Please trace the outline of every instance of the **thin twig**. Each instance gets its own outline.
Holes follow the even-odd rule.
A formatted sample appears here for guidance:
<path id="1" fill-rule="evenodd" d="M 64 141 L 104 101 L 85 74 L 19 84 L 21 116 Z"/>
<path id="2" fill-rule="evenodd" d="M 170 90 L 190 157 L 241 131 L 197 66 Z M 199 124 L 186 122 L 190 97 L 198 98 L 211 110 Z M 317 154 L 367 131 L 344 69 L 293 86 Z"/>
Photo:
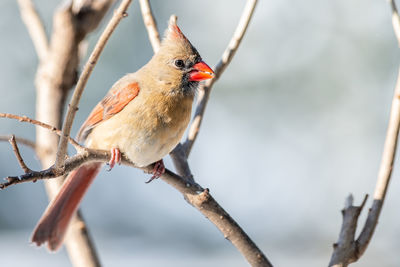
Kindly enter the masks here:
<path id="1" fill-rule="evenodd" d="M 150 42 L 154 51 L 156 54 L 160 46 L 160 40 L 159 31 L 158 33 L 156 22 L 153 15 L 149 0 L 140 0 L 140 5 L 141 11 L 145 26 L 147 30 Z"/>
<path id="2" fill-rule="evenodd" d="M 329 266 L 346 266 L 350 263 L 357 261 L 363 254 L 366 250 L 376 228 L 386 195 L 392 172 L 396 151 L 400 126 L 400 67 L 399 69 L 396 86 L 394 91 L 394 95 L 392 101 L 390 116 L 388 126 L 381 162 L 378 174 L 377 183 L 375 188 L 373 204 L 368 213 L 367 219 L 357 240 L 354 240 L 354 236 L 340 235 L 339 240 L 333 251 Z M 359 214 L 351 220 L 352 223 L 345 226 L 343 221 L 341 233 L 347 229 L 356 227 L 358 216 Z M 398 13 L 394 1 L 390 1 L 391 6 L 394 17 L 398 17 Z M 395 33 L 399 37 L 399 27 L 398 22 L 393 24 Z M 341 242 L 346 238 L 353 238 L 353 241 L 349 247 L 347 242 Z M 347 244 L 347 246 L 342 245 L 340 244 Z M 347 231 L 350 233 L 353 231 Z"/>
<path id="3" fill-rule="evenodd" d="M 65 158 L 67 151 L 67 144 L 70 133 L 75 115 L 78 109 L 78 105 L 84 89 L 89 78 L 97 62 L 100 55 L 104 48 L 106 43 L 117 26 L 121 20 L 123 18 L 127 16 L 126 11 L 130 4 L 132 0 L 123 0 L 111 19 L 100 37 L 87 62 L 84 67 L 81 75 L 78 81 L 69 105 L 68 112 L 62 128 L 62 132 L 58 147 L 55 166 L 58 168 L 62 168 L 64 164 Z"/>
<path id="4" fill-rule="evenodd" d="M 59 130 L 55 127 L 39 121 L 28 117 L 26 116 L 21 116 L 13 114 L 7 113 L 0 113 L 0 118 L 4 118 L 15 119 L 21 122 L 25 122 L 42 127 L 49 130 L 54 133 L 60 136 L 62 134 L 61 130 Z M 72 138 L 68 136 L 68 141 L 78 150 L 82 149 L 83 147 L 76 141 Z"/>
<path id="5" fill-rule="evenodd" d="M 13 151 L 18 161 L 18 162 L 25 173 L 27 173 L 31 172 L 31 169 L 28 168 L 25 163 L 21 156 L 16 140 L 15 136 L 13 134 L 9 140 L 10 145 L 11 144 Z"/>
<path id="6" fill-rule="evenodd" d="M 395 1 L 396 0 L 389 0 L 389 3 L 391 7 L 392 13 L 392 23 L 394 31 L 395 34 L 398 41 L 399 47 L 400 45 L 400 19 Z"/>
<path id="7" fill-rule="evenodd" d="M 48 50 L 48 41 L 43 23 L 35 8 L 35 7 L 31 0 L 18 0 L 18 2 L 22 19 L 27 27 L 28 31 L 30 35 L 35 48 L 37 54 L 40 61 L 44 60 L 47 54 Z"/>
<path id="8" fill-rule="evenodd" d="M 214 78 L 208 81 L 200 87 L 198 96 L 197 101 L 197 106 L 194 117 L 190 126 L 189 125 L 188 137 L 183 145 L 186 155 L 189 156 L 194 143 L 198 135 L 200 127 L 202 122 L 209 97 L 213 84 L 217 81 L 231 61 L 237 50 L 245 33 L 246 33 L 249 23 L 253 15 L 254 10 L 258 0 L 248 0 L 246 4 L 236 29 L 231 40 L 230 41 L 220 60 L 216 66 L 214 70 Z"/>
<path id="9" fill-rule="evenodd" d="M 0 141 L 9 141 L 12 136 L 14 136 L 16 141 L 17 142 L 21 144 L 25 145 L 33 149 L 34 150 L 36 150 L 36 143 L 30 140 L 24 138 L 16 137 L 13 135 L 0 135 Z"/>

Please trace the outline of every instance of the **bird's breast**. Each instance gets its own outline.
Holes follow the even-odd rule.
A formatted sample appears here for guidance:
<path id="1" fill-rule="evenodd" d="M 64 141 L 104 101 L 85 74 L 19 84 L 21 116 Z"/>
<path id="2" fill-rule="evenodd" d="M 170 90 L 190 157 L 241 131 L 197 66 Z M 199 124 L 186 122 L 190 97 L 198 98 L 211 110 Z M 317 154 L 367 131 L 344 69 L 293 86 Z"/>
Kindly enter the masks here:
<path id="1" fill-rule="evenodd" d="M 90 134 L 87 141 L 87 146 L 92 148 L 109 150 L 114 147 L 119 148 L 131 161 L 140 166 L 146 166 L 161 159 L 171 151 L 178 143 L 182 137 L 190 120 L 193 97 L 182 97 L 160 94 L 139 94 L 139 96 L 126 106 L 122 111 L 105 121 L 97 125 Z"/>

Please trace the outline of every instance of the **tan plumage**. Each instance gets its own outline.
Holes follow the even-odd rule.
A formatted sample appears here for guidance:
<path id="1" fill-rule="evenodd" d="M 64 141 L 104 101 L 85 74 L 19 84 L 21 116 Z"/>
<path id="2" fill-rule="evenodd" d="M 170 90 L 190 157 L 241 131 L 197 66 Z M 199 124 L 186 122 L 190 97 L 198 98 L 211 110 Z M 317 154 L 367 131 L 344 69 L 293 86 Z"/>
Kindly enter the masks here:
<path id="1" fill-rule="evenodd" d="M 193 99 L 198 82 L 212 77 L 212 70 L 204 63 L 196 50 L 182 33 L 174 21 L 171 21 L 163 41 L 159 50 L 148 63 L 135 73 L 127 74 L 115 83 L 103 100 L 95 107 L 81 128 L 78 134 L 78 139 L 84 142 L 87 147 L 112 151 L 113 156 L 110 161 L 110 169 L 120 160 L 120 152 L 125 154 L 131 161 L 140 166 L 145 166 L 157 162 L 153 174 L 153 178 L 160 176 L 164 170 L 162 158 L 172 150 L 180 140 L 188 124 L 190 118 Z M 60 192 L 50 204 L 35 228 L 32 239 L 37 245 L 47 242 L 50 250 L 55 250 L 60 247 L 69 222 L 89 186 L 98 173 L 101 163 L 92 163 L 80 167 L 68 176 Z"/>

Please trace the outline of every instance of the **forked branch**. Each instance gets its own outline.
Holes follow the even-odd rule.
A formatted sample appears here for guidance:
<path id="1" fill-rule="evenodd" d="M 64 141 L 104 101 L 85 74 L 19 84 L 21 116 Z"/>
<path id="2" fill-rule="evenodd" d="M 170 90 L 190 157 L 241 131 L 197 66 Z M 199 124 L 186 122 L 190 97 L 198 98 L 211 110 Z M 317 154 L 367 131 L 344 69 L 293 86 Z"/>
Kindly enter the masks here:
<path id="1" fill-rule="evenodd" d="M 386 137 L 384 146 L 383 153 L 374 194 L 374 199 L 371 207 L 368 213 L 367 219 L 358 238 L 354 239 L 358 218 L 364 204 L 359 207 L 350 206 L 345 208 L 343 212 L 344 216 L 341 233 L 336 244 L 330 261 L 329 266 L 346 266 L 351 263 L 357 261 L 363 254 L 366 250 L 376 228 L 386 195 L 392 173 L 397 145 L 400 125 L 400 68 L 399 71 L 396 86 L 394 92 Z M 390 1 L 392 12 L 393 24 L 395 33 L 398 38 L 400 37 L 399 31 L 400 27 L 400 22 L 396 6 L 394 1 Z M 357 207 L 358 213 L 352 213 L 352 212 Z M 347 216 L 345 214 L 353 214 Z M 352 218 L 348 220 L 345 218 Z"/>

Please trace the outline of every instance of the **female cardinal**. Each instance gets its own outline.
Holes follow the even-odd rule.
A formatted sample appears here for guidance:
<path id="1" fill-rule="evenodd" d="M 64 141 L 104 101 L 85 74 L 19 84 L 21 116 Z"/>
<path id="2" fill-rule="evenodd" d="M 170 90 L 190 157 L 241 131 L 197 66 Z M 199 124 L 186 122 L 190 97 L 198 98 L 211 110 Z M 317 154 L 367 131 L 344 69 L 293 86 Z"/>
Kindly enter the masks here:
<path id="1" fill-rule="evenodd" d="M 84 141 L 86 146 L 95 149 L 111 150 L 112 156 L 108 164 L 111 170 L 116 163 L 120 163 L 122 152 L 131 161 L 139 166 L 146 166 L 156 162 L 151 180 L 162 175 L 165 170 L 162 158 L 172 150 L 180 140 L 190 120 L 192 104 L 195 92 L 199 82 L 213 77 L 213 71 L 201 58 L 197 51 L 183 34 L 177 25 L 175 20 L 171 20 L 159 50 L 146 65 L 134 73 L 128 74 L 116 82 L 101 102 L 97 104 L 81 128 L 78 134 L 78 140 Z M 80 167 L 69 174 L 57 196 L 53 199 L 42 216 L 33 232 L 32 241 L 39 246 L 47 241 L 49 250 L 57 250 L 61 245 L 70 220 L 91 183 L 98 173 L 101 167 L 102 163 L 90 163 Z"/>

